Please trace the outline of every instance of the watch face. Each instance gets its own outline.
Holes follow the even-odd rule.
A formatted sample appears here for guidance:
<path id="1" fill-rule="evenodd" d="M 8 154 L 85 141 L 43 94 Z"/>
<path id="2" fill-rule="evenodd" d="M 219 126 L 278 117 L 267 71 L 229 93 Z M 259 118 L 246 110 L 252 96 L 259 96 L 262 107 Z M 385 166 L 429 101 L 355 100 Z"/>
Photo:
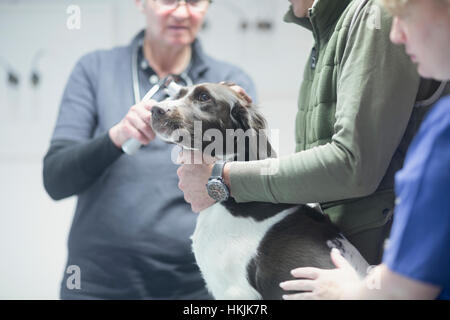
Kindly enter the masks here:
<path id="1" fill-rule="evenodd" d="M 220 180 L 216 179 L 212 179 L 208 181 L 207 188 L 208 193 L 211 198 L 219 202 L 227 200 L 229 196 L 229 192 L 227 186 Z"/>

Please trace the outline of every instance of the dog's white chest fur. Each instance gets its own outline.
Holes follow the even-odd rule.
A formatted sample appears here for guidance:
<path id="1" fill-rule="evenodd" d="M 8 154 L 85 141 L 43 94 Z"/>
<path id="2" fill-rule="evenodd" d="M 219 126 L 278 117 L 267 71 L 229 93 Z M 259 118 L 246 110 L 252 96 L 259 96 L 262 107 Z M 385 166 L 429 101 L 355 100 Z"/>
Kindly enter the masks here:
<path id="1" fill-rule="evenodd" d="M 198 265 L 207 284 L 208 289 L 216 299 L 261 299 L 260 295 L 250 284 L 247 278 L 247 265 L 255 255 L 262 239 L 270 227 L 281 220 L 297 208 L 292 208 L 284 211 L 268 219 L 258 222 L 251 218 L 235 217 L 227 211 L 225 207 L 220 204 L 215 204 L 199 214 L 195 231 L 192 237 L 194 254 Z"/>

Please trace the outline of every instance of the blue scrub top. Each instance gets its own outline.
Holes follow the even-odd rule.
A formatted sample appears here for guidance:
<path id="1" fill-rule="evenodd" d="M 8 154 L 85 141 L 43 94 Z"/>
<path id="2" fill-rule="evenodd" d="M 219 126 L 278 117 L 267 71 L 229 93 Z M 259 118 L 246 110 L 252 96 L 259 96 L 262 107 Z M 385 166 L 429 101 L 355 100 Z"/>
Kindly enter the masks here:
<path id="1" fill-rule="evenodd" d="M 408 152 L 403 169 L 396 174 L 396 187 L 397 201 L 389 245 L 384 254 L 383 261 L 391 270 L 406 277 L 443 288 L 437 299 L 450 299 L 450 95 L 440 101 L 430 112 L 423 123 Z"/>

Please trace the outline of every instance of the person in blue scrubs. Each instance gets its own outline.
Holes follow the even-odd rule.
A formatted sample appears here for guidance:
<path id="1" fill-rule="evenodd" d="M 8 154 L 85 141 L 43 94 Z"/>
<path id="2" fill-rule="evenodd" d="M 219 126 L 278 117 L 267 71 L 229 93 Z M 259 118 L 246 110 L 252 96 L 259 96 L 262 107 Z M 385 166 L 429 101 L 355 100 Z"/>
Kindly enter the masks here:
<path id="1" fill-rule="evenodd" d="M 382 264 L 372 269 L 365 279 L 360 279 L 355 271 L 336 249 L 332 249 L 331 256 L 337 268 L 330 270 L 311 268 L 300 268 L 292 270 L 292 275 L 298 279 L 283 282 L 279 285 L 286 291 L 285 299 L 450 299 L 450 96 L 445 96 L 430 111 L 410 147 L 402 170 L 396 174 L 396 191 L 397 197 L 394 220 L 389 241 L 386 245 Z M 444 82 L 450 80 L 450 0 L 382 0 L 383 4 L 393 13 L 394 19 L 390 39 L 395 43 L 404 45 L 406 51 L 413 61 L 417 63 L 420 76 L 431 78 Z"/>

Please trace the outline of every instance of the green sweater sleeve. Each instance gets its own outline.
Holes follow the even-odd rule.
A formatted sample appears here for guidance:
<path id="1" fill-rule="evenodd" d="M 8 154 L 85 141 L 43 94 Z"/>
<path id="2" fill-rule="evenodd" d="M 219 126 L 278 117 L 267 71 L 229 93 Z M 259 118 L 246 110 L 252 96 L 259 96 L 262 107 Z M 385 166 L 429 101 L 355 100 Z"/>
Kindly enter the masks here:
<path id="1" fill-rule="evenodd" d="M 391 19 L 385 12 L 381 11 L 380 28 L 372 28 L 367 19 L 374 19 L 367 15 L 361 14 L 338 61 L 337 94 L 334 129 L 331 140 L 329 143 L 277 159 L 268 159 L 260 161 L 230 163 L 230 172 L 231 192 L 237 202 L 262 201 L 277 203 L 300 203 L 325 202 L 365 196 L 375 192 L 386 171 L 407 127 L 413 108 L 420 80 L 415 67 L 405 53 L 403 47 L 392 44 L 389 39 Z"/>

